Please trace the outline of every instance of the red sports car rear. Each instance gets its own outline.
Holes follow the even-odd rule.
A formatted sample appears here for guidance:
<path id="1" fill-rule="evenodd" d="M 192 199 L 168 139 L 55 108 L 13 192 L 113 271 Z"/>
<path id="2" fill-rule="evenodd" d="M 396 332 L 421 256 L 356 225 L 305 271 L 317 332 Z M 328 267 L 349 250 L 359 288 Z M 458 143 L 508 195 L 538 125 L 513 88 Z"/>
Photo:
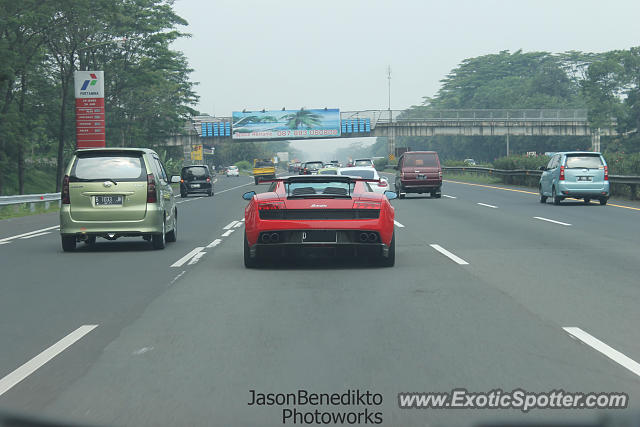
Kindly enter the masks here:
<path id="1" fill-rule="evenodd" d="M 244 262 L 246 267 L 256 267 L 264 258 L 290 259 L 300 254 L 321 252 L 339 255 L 353 255 L 377 258 L 380 265 L 393 267 L 395 260 L 394 211 L 386 195 L 373 193 L 366 180 L 347 176 L 323 175 L 292 176 L 275 180 L 269 192 L 258 194 L 253 192 L 245 193 L 244 198 L 250 201 L 245 210 Z M 390 197 L 395 197 L 394 193 L 389 192 Z"/>

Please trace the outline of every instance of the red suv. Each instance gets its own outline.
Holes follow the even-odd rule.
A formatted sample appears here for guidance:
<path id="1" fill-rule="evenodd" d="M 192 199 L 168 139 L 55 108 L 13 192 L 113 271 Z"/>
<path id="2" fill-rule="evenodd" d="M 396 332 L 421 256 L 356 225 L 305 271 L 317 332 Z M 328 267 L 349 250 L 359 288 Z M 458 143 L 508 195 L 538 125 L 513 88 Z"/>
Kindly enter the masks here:
<path id="1" fill-rule="evenodd" d="M 437 152 L 431 151 L 410 151 L 402 154 L 399 159 L 395 181 L 395 189 L 400 198 L 404 198 L 407 193 L 430 193 L 432 198 L 441 198 L 442 175 L 442 171 Z"/>

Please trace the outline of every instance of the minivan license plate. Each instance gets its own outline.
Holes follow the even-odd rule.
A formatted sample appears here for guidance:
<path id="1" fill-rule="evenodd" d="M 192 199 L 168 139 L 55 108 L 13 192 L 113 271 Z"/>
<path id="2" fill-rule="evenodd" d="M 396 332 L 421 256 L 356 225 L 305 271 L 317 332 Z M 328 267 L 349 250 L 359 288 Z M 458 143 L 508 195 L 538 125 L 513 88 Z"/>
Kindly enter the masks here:
<path id="1" fill-rule="evenodd" d="M 578 176 L 578 181 L 592 181 L 592 177 L 590 176 Z"/>
<path id="2" fill-rule="evenodd" d="M 123 203 L 123 197 L 122 195 L 118 195 L 116 196 L 95 196 L 95 205 L 122 205 Z"/>
<path id="3" fill-rule="evenodd" d="M 426 175 L 422 174 L 418 174 L 417 177 L 417 179 L 421 180 L 425 180 L 426 179 Z"/>

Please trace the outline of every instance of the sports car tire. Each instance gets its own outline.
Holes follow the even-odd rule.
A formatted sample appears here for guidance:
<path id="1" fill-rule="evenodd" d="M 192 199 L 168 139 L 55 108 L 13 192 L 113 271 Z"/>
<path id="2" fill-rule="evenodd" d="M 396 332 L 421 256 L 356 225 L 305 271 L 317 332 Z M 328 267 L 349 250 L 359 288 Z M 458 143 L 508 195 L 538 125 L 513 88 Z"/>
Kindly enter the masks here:
<path id="1" fill-rule="evenodd" d="M 384 267 L 393 267 L 395 263 L 395 232 L 392 236 L 391 242 L 388 251 L 388 256 L 386 257 L 382 256 L 381 265 Z"/>
<path id="2" fill-rule="evenodd" d="M 257 267 L 257 256 L 252 258 L 250 252 L 250 250 L 247 238 L 245 232 L 244 239 L 244 264 L 246 268 L 253 268 Z"/>

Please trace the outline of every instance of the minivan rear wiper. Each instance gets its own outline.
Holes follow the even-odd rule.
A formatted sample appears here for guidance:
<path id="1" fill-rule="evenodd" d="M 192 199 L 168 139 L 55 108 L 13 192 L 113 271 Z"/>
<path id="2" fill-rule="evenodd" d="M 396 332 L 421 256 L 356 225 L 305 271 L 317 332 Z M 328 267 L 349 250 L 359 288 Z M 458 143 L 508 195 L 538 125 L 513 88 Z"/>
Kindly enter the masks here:
<path id="1" fill-rule="evenodd" d="M 74 177 L 73 176 L 69 178 L 71 182 L 95 182 L 106 181 L 111 182 L 115 185 L 119 185 L 118 184 L 114 179 L 106 178 L 98 178 L 90 179 Z"/>

